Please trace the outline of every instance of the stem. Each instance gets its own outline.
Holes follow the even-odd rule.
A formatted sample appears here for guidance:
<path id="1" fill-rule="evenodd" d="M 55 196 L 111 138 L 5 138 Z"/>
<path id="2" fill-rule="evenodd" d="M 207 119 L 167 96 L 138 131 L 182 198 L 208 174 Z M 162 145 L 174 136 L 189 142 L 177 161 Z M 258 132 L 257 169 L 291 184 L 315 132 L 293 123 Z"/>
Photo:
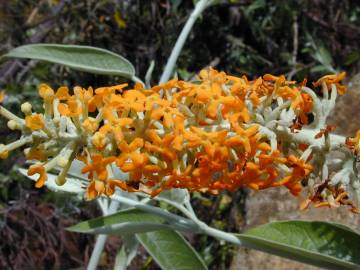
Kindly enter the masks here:
<path id="1" fill-rule="evenodd" d="M 17 122 L 19 125 L 24 126 L 25 122 L 24 119 L 22 119 L 12 113 L 6 109 L 4 107 L 0 106 L 0 115 L 1 115 L 9 120 L 13 120 Z"/>
<path id="2" fill-rule="evenodd" d="M 101 254 L 103 250 L 108 236 L 103 234 L 101 234 L 96 238 L 96 242 L 87 267 L 87 270 L 96 270 Z"/>
<path id="3" fill-rule="evenodd" d="M 179 224 L 182 219 L 183 223 L 187 223 L 185 228 L 178 227 L 179 230 L 185 229 L 185 231 L 192 227 L 195 229 L 191 230 L 196 233 L 200 232 L 224 241 L 234 244 L 242 246 L 244 245 L 240 239 L 234 235 L 211 227 L 206 224 L 197 218 L 195 214 L 192 209 L 188 209 L 182 205 L 167 200 L 166 202 L 171 205 L 175 207 L 183 213 L 188 219 L 175 215 L 157 207 L 154 207 L 149 205 L 145 205 L 140 202 L 135 201 L 118 195 L 114 195 L 110 198 L 113 200 L 116 200 L 127 205 L 136 207 L 145 211 L 153 213 L 164 217 L 165 218 L 177 221 Z"/>
<path id="4" fill-rule="evenodd" d="M 87 270 L 96 270 L 98 264 L 103 250 L 107 239 L 108 235 L 101 234 L 96 238 L 96 242 L 89 261 L 87 268 Z M 97 200 L 102 211 L 104 216 L 111 214 L 116 212 L 119 202 L 117 201 L 111 200 L 110 206 L 107 207 L 107 210 L 104 206 L 105 204 L 101 201 L 99 201 L 105 198 L 100 198 Z"/>
<path id="5" fill-rule="evenodd" d="M 150 65 L 146 73 L 145 78 L 145 84 L 147 88 L 151 88 L 151 80 L 153 69 L 154 71 L 155 63 L 153 59 L 150 63 Z"/>
<path id="6" fill-rule="evenodd" d="M 191 201 L 186 200 L 188 201 L 185 201 L 185 206 L 190 213 L 195 216 L 196 216 L 196 213 L 195 213 L 193 208 L 190 202 Z"/>
<path id="7" fill-rule="evenodd" d="M 29 137 L 25 137 L 19 140 L 13 142 L 9 144 L 4 146 L 4 147 L 7 151 L 11 151 L 20 147 L 28 143 L 31 143 L 33 140 L 31 136 L 27 136 Z"/>
<path id="8" fill-rule="evenodd" d="M 145 86 L 144 82 L 139 78 L 136 76 L 134 75 L 130 78 L 133 82 L 143 84 L 141 85 Z"/>
<path id="9" fill-rule="evenodd" d="M 316 130 L 317 129 L 304 129 L 300 130 L 296 133 L 291 133 L 290 129 L 288 128 L 280 128 L 276 130 L 273 131 L 278 135 L 276 136 L 288 136 L 290 137 L 292 142 L 300 143 L 304 143 L 310 145 L 317 148 L 318 149 L 322 149 L 326 146 L 325 141 L 323 138 L 315 139 L 314 138 L 320 131 L 320 129 Z M 334 134 L 329 134 L 330 144 L 330 150 L 334 150 L 339 149 L 345 146 L 346 144 L 346 137 L 340 135 Z"/>
<path id="10" fill-rule="evenodd" d="M 214 237 L 220 240 L 223 240 L 230 243 L 238 245 L 243 245 L 243 244 L 239 238 L 232 234 L 213 228 L 209 226 L 205 223 L 198 219 L 194 212 L 192 211 L 192 207 L 188 209 L 182 205 L 175 203 L 170 202 L 172 201 L 168 201 L 166 202 L 175 207 L 179 210 L 186 216 L 192 220 L 200 229 L 201 232 L 213 237 Z"/>
<path id="11" fill-rule="evenodd" d="M 189 34 L 194 24 L 197 19 L 206 8 L 211 4 L 212 0 L 201 0 L 196 3 L 196 4 L 195 8 L 187 21 L 180 34 L 173 49 L 165 67 L 165 68 L 161 76 L 159 84 L 166 83 L 164 82 L 168 81 L 172 74 L 176 63 L 180 53 Z"/>
<path id="12" fill-rule="evenodd" d="M 199 227 L 194 222 L 193 218 L 189 216 L 192 220 L 188 219 L 182 217 L 168 212 L 160 208 L 148 205 L 142 204 L 144 203 L 138 202 L 115 194 L 113 195 L 112 195 L 111 199 L 122 203 L 126 205 L 135 207 L 136 208 L 143 210 L 147 212 L 153 213 L 173 222 L 184 225 L 192 227 L 195 229 Z"/>
<path id="13" fill-rule="evenodd" d="M 199 233 L 199 231 L 208 235 L 227 242 L 238 245 L 244 245 L 239 238 L 232 234 L 210 227 L 206 224 L 197 218 L 197 217 L 193 211 L 189 210 L 184 206 L 177 203 L 173 203 L 170 201 L 165 201 L 169 204 L 175 207 L 182 212 L 185 216 L 190 219 L 184 219 L 181 217 L 165 211 L 159 208 L 147 205 L 143 205 L 142 203 L 129 199 L 115 195 L 113 195 L 112 198 L 113 200 L 117 200 L 125 204 L 159 215 L 163 216 L 166 218 L 175 219 L 178 223 L 182 219 L 189 225 L 194 228 L 193 232 Z M 191 220 L 193 224 L 189 223 Z"/>
<path id="14" fill-rule="evenodd" d="M 202 232 L 210 236 L 212 236 L 220 240 L 223 240 L 230 243 L 237 245 L 242 246 L 244 245 L 242 241 L 237 237 L 234 235 L 233 234 L 222 231 L 208 226 L 204 223 L 205 226 L 202 228 Z"/>

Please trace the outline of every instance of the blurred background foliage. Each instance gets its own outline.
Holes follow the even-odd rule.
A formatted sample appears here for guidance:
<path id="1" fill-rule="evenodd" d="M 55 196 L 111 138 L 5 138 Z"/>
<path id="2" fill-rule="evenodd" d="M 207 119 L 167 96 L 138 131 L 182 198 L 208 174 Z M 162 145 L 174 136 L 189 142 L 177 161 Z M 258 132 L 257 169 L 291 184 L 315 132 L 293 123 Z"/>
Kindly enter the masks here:
<path id="1" fill-rule="evenodd" d="M 356 0 L 272 0 L 219 0 L 209 8 L 197 22 L 181 54 L 176 71 L 178 77 L 187 80 L 193 78 L 200 69 L 206 66 L 212 66 L 235 75 L 245 74 L 251 78 L 267 73 L 284 74 L 289 78 L 301 80 L 306 76 L 311 81 L 324 74 L 344 70 L 351 74 L 358 71 L 360 56 L 360 3 Z M 124 56 L 133 63 L 140 78 L 144 78 L 151 61 L 156 61 L 151 83 L 157 82 L 177 37 L 193 8 L 193 1 L 189 0 L 40 0 L 11 0 L 0 2 L 0 53 L 4 54 L 12 48 L 29 43 L 54 43 L 90 45 L 108 49 Z M 0 269 L 82 269 L 90 256 L 93 243 L 92 237 L 64 232 L 65 227 L 98 214 L 95 204 L 78 202 L 43 190 L 34 190 L 33 184 L 18 175 L 15 170 L 24 164 L 24 159 L 19 151 L 0 163 Z M 55 65 L 33 61 L 14 61 L 0 62 L 0 88 L 6 90 L 5 106 L 18 114 L 20 104 L 26 100 L 31 100 L 37 110 L 41 109 L 36 90 L 37 84 L 44 82 L 56 87 L 64 84 L 70 86 L 78 85 L 95 87 L 120 82 L 120 78 L 86 74 Z M 225 193 L 220 196 L 212 196 L 204 194 L 194 194 L 193 202 L 204 221 L 224 230 L 240 231 L 245 223 L 244 202 L 247 191 L 241 190 L 233 194 Z M 235 252 L 232 248 L 202 236 L 190 240 L 213 269 L 227 269 Z M 113 262 L 119 240 L 111 238 L 106 247 L 100 269 L 109 269 Z M 131 269 L 158 269 L 142 249 L 140 256 L 132 264 Z M 19 134 L 8 131 L 5 121 L 1 121 L 1 142 L 13 141 Z"/>

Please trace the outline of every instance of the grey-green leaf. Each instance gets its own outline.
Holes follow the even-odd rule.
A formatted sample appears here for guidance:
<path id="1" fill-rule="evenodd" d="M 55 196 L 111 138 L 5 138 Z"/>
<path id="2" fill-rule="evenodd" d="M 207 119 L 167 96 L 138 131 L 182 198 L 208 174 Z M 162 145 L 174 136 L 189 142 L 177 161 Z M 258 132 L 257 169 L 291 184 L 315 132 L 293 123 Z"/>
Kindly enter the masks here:
<path id="1" fill-rule="evenodd" d="M 157 197 L 154 198 L 156 199 L 174 203 L 183 204 L 188 195 L 188 194 L 187 190 L 183 189 L 172 189 L 161 192 Z"/>
<path id="2" fill-rule="evenodd" d="M 141 210 L 137 209 L 125 209 L 127 210 L 120 211 L 114 214 L 106 216 L 102 216 L 97 218 L 82 222 L 68 228 L 67 229 L 71 231 L 82 233 L 101 234 L 117 234 L 122 233 L 129 234 L 146 232 L 160 229 L 169 228 L 169 224 L 167 223 L 165 219 L 153 214 L 145 212 Z"/>
<path id="3" fill-rule="evenodd" d="M 91 73 L 107 75 L 118 75 L 127 78 L 132 78 L 135 74 L 135 70 L 132 64 L 125 58 L 117 54 L 107 50 L 99 48 L 87 46 L 73 45 L 49 44 L 31 44 L 18 47 L 12 50 L 3 56 L 3 58 L 25 58 L 45 61 L 62 65 L 78 70 Z"/>
<path id="4" fill-rule="evenodd" d="M 330 269 L 360 269 L 360 235 L 354 231 L 342 225 L 328 223 L 324 222 L 294 221 L 283 221 L 266 224 L 252 229 L 238 236 L 245 246 L 273 254 L 310 264 Z"/>
<path id="5" fill-rule="evenodd" d="M 71 177 L 67 177 L 64 185 L 60 186 L 56 183 L 57 175 L 51 173 L 47 173 L 47 181 L 45 182 L 45 186 L 51 190 L 51 191 L 58 192 L 68 193 L 81 196 L 85 193 L 85 189 L 82 185 L 82 183 L 79 179 Z M 27 175 L 27 170 L 26 170 L 20 167 L 19 172 L 26 177 L 34 181 L 38 181 L 38 177 L 37 174 L 30 176 Z"/>
<path id="6" fill-rule="evenodd" d="M 127 264 L 127 256 L 124 245 L 122 246 L 118 252 L 115 259 L 114 270 L 126 270 Z"/>
<path id="7" fill-rule="evenodd" d="M 207 268 L 204 262 L 198 254 L 192 247 L 178 232 L 171 230 L 160 230 L 158 231 L 150 232 L 141 234 L 137 234 L 137 238 L 162 269 L 169 270 L 194 270 L 192 269 L 200 270 L 207 269 Z"/>

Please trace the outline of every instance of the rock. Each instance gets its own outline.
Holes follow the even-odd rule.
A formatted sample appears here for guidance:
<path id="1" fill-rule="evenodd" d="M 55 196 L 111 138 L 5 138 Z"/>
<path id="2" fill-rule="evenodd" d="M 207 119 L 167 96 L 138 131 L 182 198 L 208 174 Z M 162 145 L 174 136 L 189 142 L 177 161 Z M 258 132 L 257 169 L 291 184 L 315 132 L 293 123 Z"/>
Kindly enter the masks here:
<path id="1" fill-rule="evenodd" d="M 346 94 L 337 98 L 337 102 L 334 110 L 331 116 L 328 120 L 328 124 L 336 125 L 335 133 L 347 136 L 353 136 L 360 127 L 360 114 L 359 110 L 360 98 L 360 72 L 349 81 L 348 86 L 348 90 Z"/>

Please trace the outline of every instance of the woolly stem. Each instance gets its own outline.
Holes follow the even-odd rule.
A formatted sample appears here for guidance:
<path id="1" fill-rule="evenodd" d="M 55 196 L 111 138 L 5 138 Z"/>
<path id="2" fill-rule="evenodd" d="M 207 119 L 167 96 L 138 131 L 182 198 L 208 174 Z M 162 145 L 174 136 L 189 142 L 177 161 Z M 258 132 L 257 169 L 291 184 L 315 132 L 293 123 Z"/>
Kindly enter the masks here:
<path id="1" fill-rule="evenodd" d="M 168 81 L 172 74 L 178 58 L 181 52 L 187 38 L 195 22 L 204 10 L 211 4 L 212 0 L 199 0 L 196 5 L 195 8 L 187 21 L 179 36 L 168 60 L 164 70 L 161 76 L 159 84 L 166 83 L 164 82 Z"/>

